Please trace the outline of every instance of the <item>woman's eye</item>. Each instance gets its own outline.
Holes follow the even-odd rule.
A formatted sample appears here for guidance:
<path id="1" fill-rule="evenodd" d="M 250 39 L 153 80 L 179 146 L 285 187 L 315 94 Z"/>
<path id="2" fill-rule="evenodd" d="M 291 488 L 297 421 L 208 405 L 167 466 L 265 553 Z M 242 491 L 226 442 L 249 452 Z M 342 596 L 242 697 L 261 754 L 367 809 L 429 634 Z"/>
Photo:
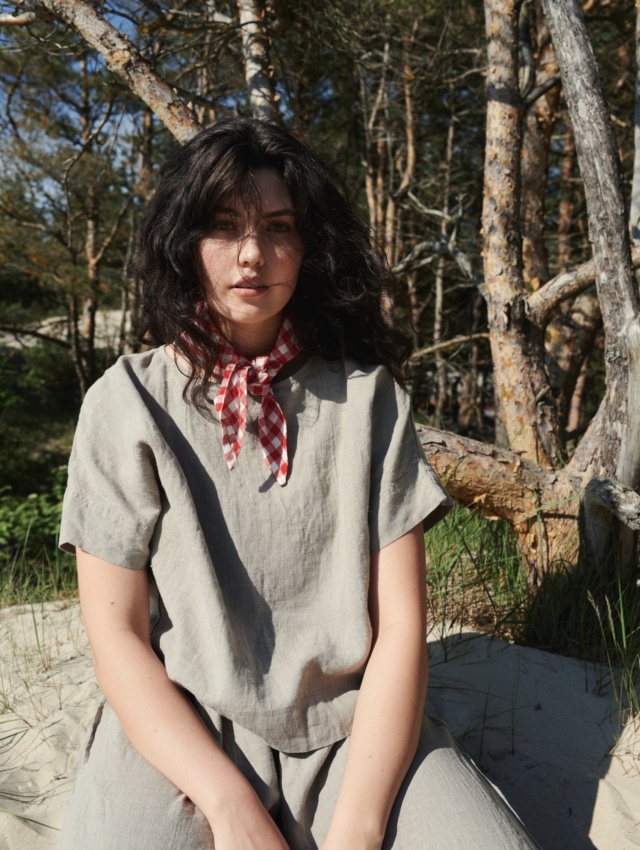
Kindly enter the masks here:
<path id="1" fill-rule="evenodd" d="M 220 220 L 214 222 L 212 226 L 212 231 L 228 231 L 234 229 L 234 224 L 229 220 Z"/>
<path id="2" fill-rule="evenodd" d="M 279 222 L 275 221 L 270 223 L 269 229 L 273 232 L 280 233 L 287 233 L 290 229 L 289 225 L 285 222 Z"/>

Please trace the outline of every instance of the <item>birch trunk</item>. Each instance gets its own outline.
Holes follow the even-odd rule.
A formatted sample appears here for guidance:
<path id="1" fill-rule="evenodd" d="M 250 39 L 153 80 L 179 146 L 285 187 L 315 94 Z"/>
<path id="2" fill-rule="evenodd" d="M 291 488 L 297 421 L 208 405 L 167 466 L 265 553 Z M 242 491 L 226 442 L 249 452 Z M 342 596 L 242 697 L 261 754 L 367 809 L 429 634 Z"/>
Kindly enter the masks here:
<path id="1" fill-rule="evenodd" d="M 261 16 L 254 0 L 238 0 L 237 5 L 241 31 L 245 76 L 252 115 L 256 118 L 277 120 L 281 117 L 276 105 L 273 88 L 272 73 L 269 63 L 266 38 L 261 25 Z"/>

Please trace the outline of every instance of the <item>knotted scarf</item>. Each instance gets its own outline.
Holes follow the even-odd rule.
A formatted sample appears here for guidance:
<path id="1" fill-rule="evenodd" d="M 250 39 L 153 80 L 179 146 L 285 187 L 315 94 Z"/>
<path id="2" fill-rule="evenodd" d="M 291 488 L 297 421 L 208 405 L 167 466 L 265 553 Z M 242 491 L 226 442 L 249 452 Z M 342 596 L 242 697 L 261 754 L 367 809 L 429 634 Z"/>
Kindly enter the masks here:
<path id="1" fill-rule="evenodd" d="M 228 468 L 233 470 L 244 440 L 248 407 L 248 394 L 262 398 L 261 408 L 258 420 L 258 434 L 265 462 L 279 485 L 285 486 L 288 472 L 287 429 L 284 414 L 273 393 L 271 381 L 283 366 L 299 353 L 300 349 L 297 343 L 291 321 L 287 317 L 283 320 L 278 337 L 270 353 L 253 358 L 244 357 L 223 337 L 210 319 L 206 317 L 198 320 L 199 326 L 210 338 L 216 349 L 217 360 L 213 375 L 221 381 L 215 404 L 222 430 L 222 445 Z M 189 347 L 196 352 L 199 347 L 186 333 L 183 338 Z"/>

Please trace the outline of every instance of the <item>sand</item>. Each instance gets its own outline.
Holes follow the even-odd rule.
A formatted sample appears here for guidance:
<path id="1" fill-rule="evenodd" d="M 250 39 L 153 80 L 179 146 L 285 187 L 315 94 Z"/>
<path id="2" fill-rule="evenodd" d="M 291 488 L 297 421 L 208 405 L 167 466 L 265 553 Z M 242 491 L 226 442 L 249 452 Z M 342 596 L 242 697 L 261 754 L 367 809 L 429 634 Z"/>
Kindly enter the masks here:
<path id="1" fill-rule="evenodd" d="M 444 719 L 461 744 L 509 800 L 544 850 L 629 850 L 640 847 L 640 727 L 620 717 L 607 668 L 520 647 L 467 630 L 430 634 L 431 674 L 428 710 Z M 54 850 L 65 804 L 73 785 L 77 752 L 100 699 L 76 602 L 6 609 L 0 612 L 0 850 Z"/>

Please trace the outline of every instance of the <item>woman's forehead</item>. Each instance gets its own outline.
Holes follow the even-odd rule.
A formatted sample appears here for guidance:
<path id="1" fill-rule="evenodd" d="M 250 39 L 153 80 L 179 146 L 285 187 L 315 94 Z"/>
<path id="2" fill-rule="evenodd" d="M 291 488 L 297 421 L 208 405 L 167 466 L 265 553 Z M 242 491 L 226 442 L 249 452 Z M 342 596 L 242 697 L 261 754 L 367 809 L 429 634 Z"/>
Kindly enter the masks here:
<path id="1" fill-rule="evenodd" d="M 215 206 L 216 212 L 238 215 L 257 214 L 261 216 L 278 214 L 283 215 L 295 215 L 295 204 L 281 176 L 275 169 L 267 168 L 262 168 L 257 170 L 252 174 L 250 182 L 244 189 L 225 194 Z"/>

